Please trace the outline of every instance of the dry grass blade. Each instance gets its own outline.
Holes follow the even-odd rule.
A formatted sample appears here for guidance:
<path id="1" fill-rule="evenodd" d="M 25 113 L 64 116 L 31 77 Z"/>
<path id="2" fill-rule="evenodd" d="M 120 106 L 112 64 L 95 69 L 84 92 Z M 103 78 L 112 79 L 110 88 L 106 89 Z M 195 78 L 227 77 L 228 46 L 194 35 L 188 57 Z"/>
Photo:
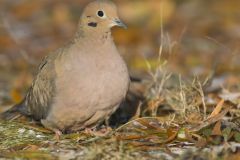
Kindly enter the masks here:
<path id="1" fill-rule="evenodd" d="M 115 133 L 120 131 L 131 124 L 135 122 L 138 122 L 142 120 L 143 119 L 143 120 L 150 119 L 160 119 L 157 117 L 143 117 L 141 118 L 139 118 L 132 120 L 125 124 L 116 129 L 114 132 Z"/>
<path id="2" fill-rule="evenodd" d="M 124 136 L 122 135 L 118 135 L 117 138 L 119 140 L 136 140 L 143 139 L 149 136 L 150 135 L 143 135 L 145 136 L 139 135 L 128 135 Z"/>
<path id="3" fill-rule="evenodd" d="M 134 119 L 140 118 L 141 114 L 141 110 L 142 102 L 140 102 L 137 108 L 137 110 L 135 114 L 131 119 L 132 120 L 136 120 Z"/>

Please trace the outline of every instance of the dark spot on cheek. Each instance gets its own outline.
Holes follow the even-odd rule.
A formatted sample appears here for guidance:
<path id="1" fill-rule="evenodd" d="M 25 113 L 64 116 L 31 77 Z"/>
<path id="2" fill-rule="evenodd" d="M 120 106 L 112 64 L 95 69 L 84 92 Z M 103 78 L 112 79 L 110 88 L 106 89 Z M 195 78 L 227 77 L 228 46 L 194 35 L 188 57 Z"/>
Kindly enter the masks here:
<path id="1" fill-rule="evenodd" d="M 91 16 L 87 16 L 87 18 L 91 18 Z"/>
<path id="2" fill-rule="evenodd" d="M 95 22 L 91 22 L 87 24 L 89 25 L 87 26 L 93 27 L 97 27 L 98 24 Z"/>

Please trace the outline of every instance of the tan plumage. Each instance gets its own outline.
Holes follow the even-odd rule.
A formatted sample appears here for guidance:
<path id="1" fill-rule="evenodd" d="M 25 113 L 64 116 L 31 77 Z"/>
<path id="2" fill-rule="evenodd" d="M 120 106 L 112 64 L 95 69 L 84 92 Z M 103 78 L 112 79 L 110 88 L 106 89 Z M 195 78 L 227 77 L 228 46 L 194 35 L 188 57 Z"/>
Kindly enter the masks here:
<path id="1" fill-rule="evenodd" d="M 105 0 L 98 0 L 87 5 L 82 14 L 77 32 L 71 42 L 64 47 L 52 53 L 44 59 L 39 68 L 39 71 L 35 78 L 33 83 L 26 97 L 21 104 L 16 106 L 12 111 L 17 110 L 24 114 L 26 114 L 41 122 L 45 127 L 55 131 L 72 132 L 91 127 L 95 127 L 108 118 L 114 112 L 125 97 L 129 84 L 129 77 L 127 67 L 117 50 L 111 36 L 111 27 L 116 26 L 125 26 L 121 22 L 118 17 L 116 6 L 112 2 Z"/>

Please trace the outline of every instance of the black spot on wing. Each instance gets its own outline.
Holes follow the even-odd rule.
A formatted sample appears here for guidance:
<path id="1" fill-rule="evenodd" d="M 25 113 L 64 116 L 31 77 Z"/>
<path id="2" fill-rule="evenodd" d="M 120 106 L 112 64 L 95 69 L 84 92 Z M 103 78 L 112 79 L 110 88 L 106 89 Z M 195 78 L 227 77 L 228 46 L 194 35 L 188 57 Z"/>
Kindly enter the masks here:
<path id="1" fill-rule="evenodd" d="M 39 70 L 42 70 L 47 63 L 48 63 L 47 59 L 49 58 L 47 57 L 45 57 L 42 62 L 41 62 L 39 66 Z"/>

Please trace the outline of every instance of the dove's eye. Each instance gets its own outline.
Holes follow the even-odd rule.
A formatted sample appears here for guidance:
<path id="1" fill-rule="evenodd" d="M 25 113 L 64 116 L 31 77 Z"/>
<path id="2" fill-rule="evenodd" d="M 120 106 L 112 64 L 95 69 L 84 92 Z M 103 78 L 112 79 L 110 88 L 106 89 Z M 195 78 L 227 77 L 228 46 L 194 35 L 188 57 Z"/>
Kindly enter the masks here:
<path id="1" fill-rule="evenodd" d="M 97 15 L 102 18 L 105 16 L 104 12 L 100 10 L 100 11 L 97 12 Z"/>

